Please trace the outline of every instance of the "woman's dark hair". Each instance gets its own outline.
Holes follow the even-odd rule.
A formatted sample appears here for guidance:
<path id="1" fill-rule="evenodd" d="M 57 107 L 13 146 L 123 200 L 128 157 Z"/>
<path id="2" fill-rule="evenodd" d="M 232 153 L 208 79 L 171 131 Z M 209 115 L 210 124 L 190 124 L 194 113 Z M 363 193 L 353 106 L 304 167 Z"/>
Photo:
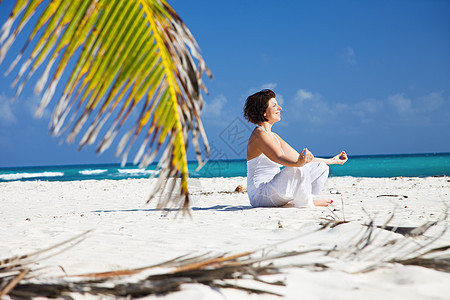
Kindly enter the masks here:
<path id="1" fill-rule="evenodd" d="M 276 97 L 276 94 L 272 90 L 268 89 L 264 89 L 248 97 L 245 103 L 244 108 L 244 117 L 250 122 L 255 124 L 259 124 L 267 120 L 264 115 L 267 109 L 269 100 Z"/>

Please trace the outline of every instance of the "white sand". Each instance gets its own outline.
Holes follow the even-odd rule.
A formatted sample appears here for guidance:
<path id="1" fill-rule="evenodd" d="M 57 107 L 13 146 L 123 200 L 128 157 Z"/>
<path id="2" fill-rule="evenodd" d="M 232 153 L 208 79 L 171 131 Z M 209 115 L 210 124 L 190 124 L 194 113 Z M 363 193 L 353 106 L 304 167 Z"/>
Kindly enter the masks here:
<path id="1" fill-rule="evenodd" d="M 331 216 L 329 208 L 302 209 L 292 208 L 250 208 L 246 193 L 232 193 L 238 184 L 246 188 L 246 178 L 189 179 L 193 195 L 192 218 L 182 218 L 174 212 L 155 210 L 156 203 L 144 204 L 153 185 L 150 180 L 47 182 L 40 181 L 0 183 L 0 259 L 37 250 L 67 239 L 86 230 L 94 229 L 83 242 L 63 253 L 44 261 L 44 266 L 52 266 L 42 276 L 63 275 L 60 266 L 69 274 L 97 272 L 140 267 L 157 263 L 188 253 L 200 254 L 209 251 L 219 254 L 226 252 L 234 254 L 257 249 L 292 239 L 273 248 L 273 253 L 320 247 L 330 249 L 335 246 L 339 251 L 329 256 L 310 254 L 282 260 L 274 264 L 322 262 L 332 267 L 324 271 L 318 271 L 311 268 L 286 268 L 280 278 L 286 280 L 287 287 L 259 286 L 285 295 L 286 299 L 425 299 L 450 299 L 450 274 L 420 267 L 385 263 L 372 272 L 360 273 L 365 267 L 375 264 L 384 258 L 403 257 L 415 244 L 407 243 L 402 247 L 384 248 L 380 253 L 381 245 L 391 239 L 405 239 L 402 235 L 379 229 L 374 232 L 379 235 L 367 255 L 356 258 L 347 255 L 349 245 L 356 243 L 357 236 L 372 217 L 377 225 L 381 225 L 394 213 L 390 226 L 418 226 L 427 221 L 435 221 L 442 217 L 446 205 L 450 205 L 450 178 L 386 178 L 382 179 L 342 177 L 329 178 L 322 194 L 335 200 L 332 208 L 341 219 L 343 214 L 350 223 L 308 234 L 320 227 L 321 217 Z M 183 285 L 182 291 L 166 295 L 163 299 L 281 299 L 275 296 L 250 294 L 232 289 L 216 290 L 200 284 Z M 446 232 L 432 247 L 450 245 L 450 233 Z M 426 234 L 431 237 L 449 226 L 441 223 Z M 404 197 L 376 197 L 383 194 L 408 196 Z M 426 243 L 422 237 L 416 243 Z M 250 281 L 241 284 L 255 285 Z M 336 190 L 342 194 L 333 194 Z M 341 204 L 344 200 L 344 212 Z"/>

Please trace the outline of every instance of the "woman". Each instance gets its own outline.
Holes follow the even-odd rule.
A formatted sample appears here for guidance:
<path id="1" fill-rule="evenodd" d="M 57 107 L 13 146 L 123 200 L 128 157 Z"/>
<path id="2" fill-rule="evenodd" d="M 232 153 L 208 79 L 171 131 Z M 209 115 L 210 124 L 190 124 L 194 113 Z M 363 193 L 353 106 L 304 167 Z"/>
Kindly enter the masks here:
<path id="1" fill-rule="evenodd" d="M 329 159 L 317 158 L 306 148 L 302 150 L 300 154 L 275 133 L 271 131 L 273 124 L 281 120 L 280 113 L 282 109 L 278 104 L 273 91 L 265 89 L 248 97 L 244 107 L 244 117 L 257 126 L 250 136 L 247 147 L 247 188 L 251 206 L 282 206 L 292 202 L 297 207 L 327 206 L 333 202 L 331 199 L 322 199 L 314 200 L 313 196 L 318 196 L 328 176 L 329 169 L 327 165 L 336 164 L 344 164 L 348 159 L 344 151 Z M 280 171 L 281 166 L 287 167 Z"/>

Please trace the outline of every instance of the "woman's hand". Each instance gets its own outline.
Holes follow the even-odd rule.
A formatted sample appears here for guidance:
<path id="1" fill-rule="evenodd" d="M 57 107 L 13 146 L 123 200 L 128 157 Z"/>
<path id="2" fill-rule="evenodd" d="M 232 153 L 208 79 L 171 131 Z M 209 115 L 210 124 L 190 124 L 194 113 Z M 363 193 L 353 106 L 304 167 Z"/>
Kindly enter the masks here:
<path id="1" fill-rule="evenodd" d="M 341 165 L 345 163 L 348 159 L 347 155 L 344 150 L 342 152 L 335 156 L 330 160 L 332 160 L 334 164 L 339 164 Z"/>
<path id="2" fill-rule="evenodd" d="M 306 148 L 304 148 L 301 152 L 298 158 L 297 162 L 297 166 L 300 167 L 312 161 L 314 157 L 314 155 Z"/>

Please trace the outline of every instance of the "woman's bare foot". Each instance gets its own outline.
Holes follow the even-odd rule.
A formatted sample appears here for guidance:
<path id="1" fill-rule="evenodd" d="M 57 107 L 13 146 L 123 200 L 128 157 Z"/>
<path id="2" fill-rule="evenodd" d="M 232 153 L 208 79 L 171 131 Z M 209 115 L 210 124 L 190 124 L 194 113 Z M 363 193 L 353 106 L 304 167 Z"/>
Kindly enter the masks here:
<path id="1" fill-rule="evenodd" d="M 325 207 L 333 203 L 333 200 L 331 199 L 320 199 L 318 200 L 313 200 L 315 206 Z"/>
<path id="2" fill-rule="evenodd" d="M 288 202 L 284 205 L 282 206 L 285 207 L 295 207 L 294 203 L 292 202 L 294 201 L 290 201 Z"/>

